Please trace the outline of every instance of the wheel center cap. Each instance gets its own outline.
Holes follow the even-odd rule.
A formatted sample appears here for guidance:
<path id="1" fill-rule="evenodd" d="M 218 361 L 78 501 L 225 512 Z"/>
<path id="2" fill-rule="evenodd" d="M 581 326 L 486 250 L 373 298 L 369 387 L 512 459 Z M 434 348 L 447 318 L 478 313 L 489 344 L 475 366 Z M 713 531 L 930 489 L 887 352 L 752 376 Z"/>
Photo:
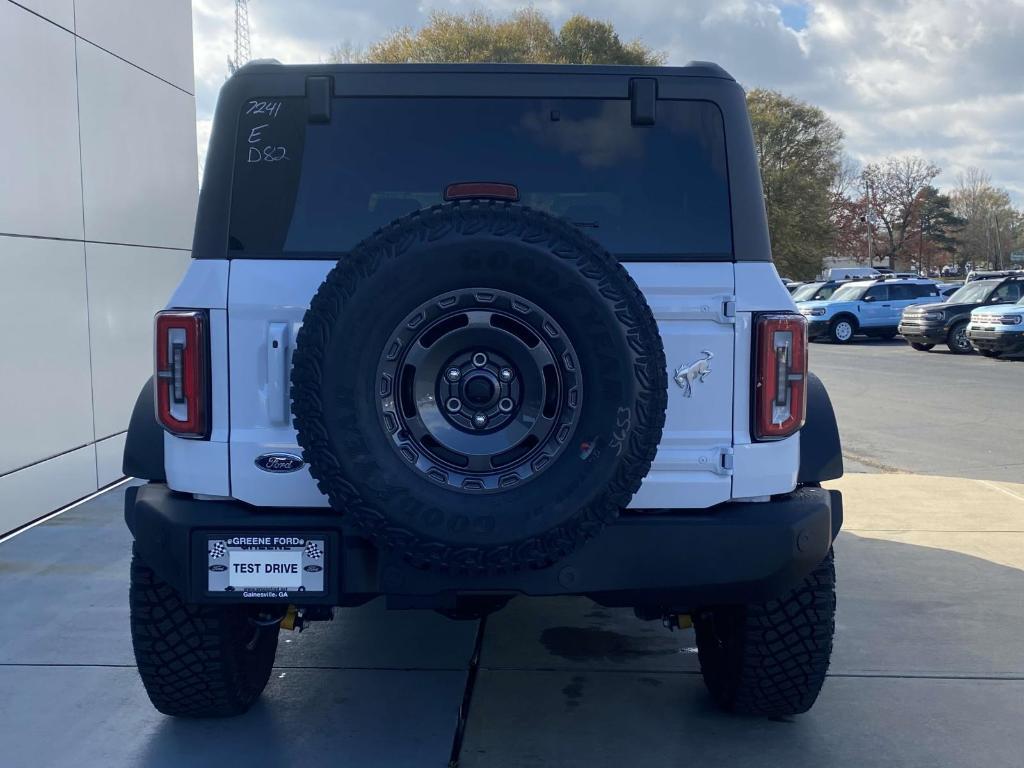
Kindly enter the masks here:
<path id="1" fill-rule="evenodd" d="M 464 399 L 474 407 L 483 408 L 493 403 L 498 391 L 497 383 L 489 373 L 480 372 L 466 378 L 463 384 Z"/>

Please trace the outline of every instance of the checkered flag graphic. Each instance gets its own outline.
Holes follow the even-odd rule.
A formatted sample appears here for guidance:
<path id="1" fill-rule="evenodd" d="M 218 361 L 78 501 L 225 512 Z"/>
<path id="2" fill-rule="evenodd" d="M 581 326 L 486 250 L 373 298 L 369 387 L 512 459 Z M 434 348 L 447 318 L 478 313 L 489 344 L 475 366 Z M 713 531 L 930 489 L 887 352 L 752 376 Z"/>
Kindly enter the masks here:
<path id="1" fill-rule="evenodd" d="M 218 559 L 224 556 L 226 551 L 226 547 L 223 541 L 214 541 L 208 554 L 214 559 Z"/>
<path id="2" fill-rule="evenodd" d="M 308 558 L 315 560 L 321 559 L 323 555 L 323 550 L 317 542 L 313 541 L 308 541 L 305 548 L 305 553 Z"/>

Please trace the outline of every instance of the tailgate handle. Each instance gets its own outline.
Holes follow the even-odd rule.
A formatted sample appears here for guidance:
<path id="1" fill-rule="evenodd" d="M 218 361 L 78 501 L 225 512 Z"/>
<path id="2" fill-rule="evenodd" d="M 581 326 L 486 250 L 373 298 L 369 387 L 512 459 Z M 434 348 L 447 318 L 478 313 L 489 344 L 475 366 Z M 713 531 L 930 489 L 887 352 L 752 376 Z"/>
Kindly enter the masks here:
<path id="1" fill-rule="evenodd" d="M 271 323 L 268 328 L 267 345 L 267 367 L 268 385 L 267 389 L 268 407 L 268 415 L 272 424 L 288 424 L 287 402 L 288 382 L 287 352 L 288 336 L 288 323 Z"/>

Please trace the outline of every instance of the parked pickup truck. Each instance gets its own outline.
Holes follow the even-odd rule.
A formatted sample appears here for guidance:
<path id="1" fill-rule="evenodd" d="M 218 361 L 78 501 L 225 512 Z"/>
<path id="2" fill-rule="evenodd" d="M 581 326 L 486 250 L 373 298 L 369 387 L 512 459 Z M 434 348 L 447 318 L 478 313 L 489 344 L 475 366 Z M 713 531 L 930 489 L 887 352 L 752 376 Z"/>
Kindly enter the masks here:
<path id="1" fill-rule="evenodd" d="M 426 609 L 469 620 L 499 609 L 513 596 L 579 595 L 676 628 L 693 622 L 703 678 L 715 701 L 727 710 L 779 716 L 806 711 L 816 699 L 830 660 L 836 602 L 832 544 L 842 522 L 842 496 L 820 484 L 843 473 L 838 431 L 827 393 L 807 369 L 806 326 L 772 265 L 762 190 L 743 90 L 720 66 L 701 62 L 678 68 L 470 65 L 252 65 L 241 67 L 220 92 L 200 196 L 191 266 L 155 323 L 155 376 L 139 397 L 127 438 L 124 472 L 150 482 L 127 492 L 125 516 L 135 541 L 130 593 L 132 634 L 139 673 L 155 707 L 174 716 L 220 716 L 244 712 L 262 692 L 274 663 L 279 631 L 379 598 L 390 609 Z"/>

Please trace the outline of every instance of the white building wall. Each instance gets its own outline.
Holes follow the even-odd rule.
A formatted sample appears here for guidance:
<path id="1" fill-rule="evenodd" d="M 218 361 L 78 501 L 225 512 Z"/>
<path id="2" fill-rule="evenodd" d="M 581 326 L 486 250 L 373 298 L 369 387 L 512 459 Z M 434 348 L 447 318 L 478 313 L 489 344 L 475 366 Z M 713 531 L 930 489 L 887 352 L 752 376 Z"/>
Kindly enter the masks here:
<path id="1" fill-rule="evenodd" d="M 5 320 L 0 345 L 0 535 L 119 479 L 125 433 L 136 395 L 151 372 L 152 316 L 162 306 L 187 266 L 198 189 L 190 1 L 179 0 L 0 0 L 0 147 L 4 148 L 0 174 L 0 309 Z"/>

